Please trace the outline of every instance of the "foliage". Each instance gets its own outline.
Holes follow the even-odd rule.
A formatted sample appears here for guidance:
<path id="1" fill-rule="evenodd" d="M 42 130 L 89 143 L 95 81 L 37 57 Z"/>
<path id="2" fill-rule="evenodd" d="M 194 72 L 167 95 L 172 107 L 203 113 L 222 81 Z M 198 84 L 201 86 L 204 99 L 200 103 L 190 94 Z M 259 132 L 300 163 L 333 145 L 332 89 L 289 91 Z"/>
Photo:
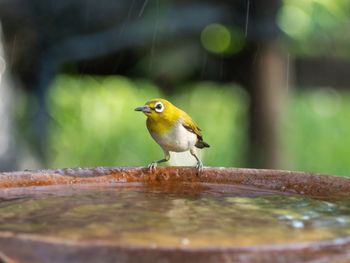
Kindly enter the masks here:
<path id="1" fill-rule="evenodd" d="M 346 92 L 340 93 L 333 89 L 328 88 L 314 91 L 306 91 L 295 93 L 290 102 L 288 117 L 285 118 L 284 137 L 285 146 L 288 151 L 289 163 L 289 168 L 300 170 L 350 176 L 350 165 L 349 161 L 350 151 L 350 125 L 349 121 L 350 117 L 350 93 Z"/>
<path id="2" fill-rule="evenodd" d="M 145 116 L 134 111 L 136 107 L 144 104 L 147 100 L 158 97 L 164 97 L 156 87 L 147 81 L 132 81 L 122 77 L 94 77 L 90 76 L 78 77 L 61 76 L 56 79 L 50 92 L 49 104 L 51 116 L 53 120 L 50 131 L 50 146 L 52 154 L 50 167 L 59 167 L 109 165 L 127 166 L 132 165 L 145 165 L 154 160 L 161 158 L 163 153 L 160 148 L 151 138 L 145 125 Z M 183 87 L 180 93 L 168 99 L 189 113 L 202 128 L 205 140 L 213 146 L 204 153 L 204 164 L 209 165 L 231 166 L 242 163 L 242 154 L 246 135 L 245 131 L 246 99 L 245 93 L 239 87 L 207 83 L 200 83 Z M 224 145 L 232 145 L 232 147 L 221 147 Z"/>
<path id="3" fill-rule="evenodd" d="M 162 151 L 149 135 L 145 125 L 145 116 L 133 110 L 137 106 L 142 105 L 151 98 L 164 97 L 154 84 L 140 80 L 133 81 L 119 76 L 110 77 L 74 76 L 60 75 L 56 80 L 50 92 L 50 113 L 53 119 L 50 131 L 51 167 L 96 166 L 102 165 L 117 166 L 146 165 L 151 161 L 162 157 Z M 348 159 L 350 155 L 350 123 L 350 93 L 341 94 L 332 89 L 322 89 L 317 91 L 306 91 L 290 94 L 289 106 L 284 119 L 282 134 L 283 142 L 283 150 L 287 157 L 284 168 L 342 175 L 349 175 L 350 167 Z M 199 82 L 181 87 L 176 95 L 167 98 L 189 113 L 202 128 L 205 140 L 211 144 L 211 148 L 205 150 L 203 157 L 205 165 L 218 166 L 245 166 L 247 138 L 247 113 L 249 102 L 248 97 L 242 89 L 234 85 L 223 85 L 207 82 Z"/>
<path id="4" fill-rule="evenodd" d="M 278 25 L 288 38 L 287 44 L 291 53 L 302 55 L 317 56 L 326 54 L 335 56 L 350 57 L 349 47 L 350 41 L 350 37 L 348 33 L 349 23 L 350 1 L 346 0 L 284 0 L 283 5 L 278 16 Z"/>

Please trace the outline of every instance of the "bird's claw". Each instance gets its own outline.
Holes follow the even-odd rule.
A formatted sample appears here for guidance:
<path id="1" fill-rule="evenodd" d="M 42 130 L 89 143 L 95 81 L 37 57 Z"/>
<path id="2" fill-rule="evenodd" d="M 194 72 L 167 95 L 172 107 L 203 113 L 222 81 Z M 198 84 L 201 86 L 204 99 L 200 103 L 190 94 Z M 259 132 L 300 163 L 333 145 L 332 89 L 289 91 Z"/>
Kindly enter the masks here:
<path id="1" fill-rule="evenodd" d="M 203 167 L 204 167 L 202 162 L 199 161 L 196 166 L 198 176 L 199 175 L 202 173 L 203 169 Z"/>
<path id="2" fill-rule="evenodd" d="M 149 164 L 148 167 L 148 168 L 150 172 L 154 172 L 155 171 L 157 166 L 157 162 L 153 162 Z"/>

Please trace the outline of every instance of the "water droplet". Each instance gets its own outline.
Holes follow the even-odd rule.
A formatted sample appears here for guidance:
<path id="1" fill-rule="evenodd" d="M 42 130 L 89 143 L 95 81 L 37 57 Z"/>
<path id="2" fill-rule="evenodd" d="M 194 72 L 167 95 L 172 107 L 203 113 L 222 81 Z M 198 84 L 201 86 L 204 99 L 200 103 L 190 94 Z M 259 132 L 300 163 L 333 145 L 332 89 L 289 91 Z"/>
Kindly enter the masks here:
<path id="1" fill-rule="evenodd" d="M 145 0 L 139 13 L 139 17 L 143 15 L 141 14 L 143 14 L 148 2 L 148 0 Z"/>
<path id="2" fill-rule="evenodd" d="M 246 15 L 245 28 L 245 36 L 247 39 L 248 31 L 249 17 L 250 1 L 251 0 L 248 0 L 247 3 Z"/>
<path id="3" fill-rule="evenodd" d="M 304 228 L 304 224 L 303 221 L 297 220 L 293 220 L 291 223 L 292 227 L 295 228 L 299 229 Z"/>
<path id="4" fill-rule="evenodd" d="M 188 238 L 185 238 L 181 239 L 181 245 L 186 246 L 188 245 L 190 241 L 189 240 Z"/>
<path id="5" fill-rule="evenodd" d="M 301 218 L 301 219 L 306 220 L 308 220 L 312 218 L 308 215 L 303 215 Z"/>
<path id="6" fill-rule="evenodd" d="M 350 222 L 350 218 L 346 217 L 337 217 L 336 220 L 338 223 L 343 224 L 348 224 Z"/>
<path id="7" fill-rule="evenodd" d="M 329 207 L 335 207 L 336 205 L 332 203 L 328 202 L 324 202 L 324 204 L 325 204 Z"/>
<path id="8" fill-rule="evenodd" d="M 307 211 L 302 214 L 302 219 L 306 218 L 310 219 L 312 218 L 316 218 L 320 216 L 319 213 L 318 213 L 314 211 Z"/>
<path id="9" fill-rule="evenodd" d="M 291 220 L 295 218 L 291 215 L 280 215 L 278 218 L 278 219 L 283 220 Z"/>

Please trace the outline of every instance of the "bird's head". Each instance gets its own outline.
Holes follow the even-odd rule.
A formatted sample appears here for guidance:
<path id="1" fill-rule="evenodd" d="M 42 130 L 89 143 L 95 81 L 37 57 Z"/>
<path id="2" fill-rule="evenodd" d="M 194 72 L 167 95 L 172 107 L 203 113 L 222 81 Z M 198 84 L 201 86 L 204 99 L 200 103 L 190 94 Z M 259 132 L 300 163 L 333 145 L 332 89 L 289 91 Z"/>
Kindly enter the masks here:
<path id="1" fill-rule="evenodd" d="M 158 98 L 160 99 L 153 99 L 145 103 L 145 105 L 136 108 L 135 111 L 140 111 L 144 113 L 148 118 L 157 121 L 157 120 L 166 119 L 177 119 L 177 118 L 179 114 L 179 109 L 177 108 L 167 100 Z"/>

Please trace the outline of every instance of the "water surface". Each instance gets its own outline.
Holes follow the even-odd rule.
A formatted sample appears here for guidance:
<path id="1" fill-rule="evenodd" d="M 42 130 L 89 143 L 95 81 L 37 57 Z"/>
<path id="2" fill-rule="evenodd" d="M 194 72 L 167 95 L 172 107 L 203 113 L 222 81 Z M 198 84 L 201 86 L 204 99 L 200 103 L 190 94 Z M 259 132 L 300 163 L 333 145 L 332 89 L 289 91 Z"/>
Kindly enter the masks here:
<path id="1" fill-rule="evenodd" d="M 18 196 L 0 201 L 0 231 L 9 231 L 76 240 L 89 240 L 127 245 L 137 245 L 151 247 L 167 247 L 171 246 L 192 247 L 216 247 L 295 243 L 337 239 L 350 236 L 350 200 L 324 201 L 301 196 L 282 195 L 274 192 L 268 192 L 257 189 L 238 186 L 227 186 L 207 184 L 178 184 L 174 186 L 164 185 L 122 187 L 118 186 L 97 186 L 84 189 L 68 187 L 59 189 L 42 191 L 38 188 L 29 195 Z"/>

